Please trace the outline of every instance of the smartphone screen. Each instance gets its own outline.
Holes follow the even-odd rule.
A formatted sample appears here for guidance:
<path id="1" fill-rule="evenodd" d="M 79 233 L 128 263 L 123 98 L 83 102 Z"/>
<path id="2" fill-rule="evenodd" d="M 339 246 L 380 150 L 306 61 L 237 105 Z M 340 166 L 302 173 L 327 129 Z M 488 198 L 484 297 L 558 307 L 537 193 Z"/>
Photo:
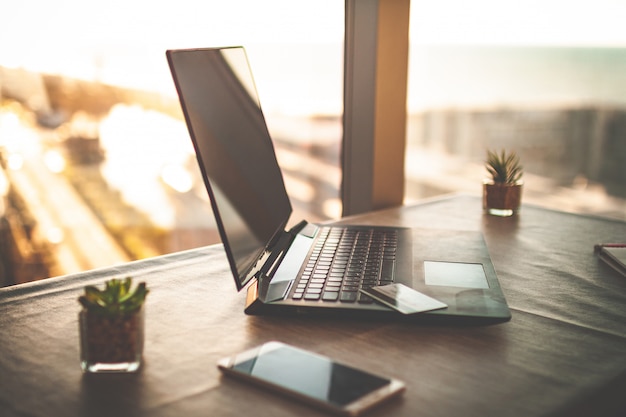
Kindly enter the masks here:
<path id="1" fill-rule="evenodd" d="M 223 359 L 218 365 L 223 372 L 242 377 L 297 397 L 341 413 L 355 415 L 381 401 L 403 391 L 404 386 L 401 382 L 338 363 L 326 357 L 277 342 L 271 342 L 231 358 Z"/>

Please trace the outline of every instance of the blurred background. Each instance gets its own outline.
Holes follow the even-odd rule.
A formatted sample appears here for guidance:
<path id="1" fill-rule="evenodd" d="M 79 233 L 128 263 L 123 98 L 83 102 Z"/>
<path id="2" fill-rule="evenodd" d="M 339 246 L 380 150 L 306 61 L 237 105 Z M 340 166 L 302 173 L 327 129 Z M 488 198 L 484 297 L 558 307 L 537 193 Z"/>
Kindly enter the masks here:
<path id="1" fill-rule="evenodd" d="M 245 45 L 297 218 L 319 221 L 338 218 L 342 210 L 339 197 L 343 62 L 344 1 L 340 0 L 291 1 L 287 0 L 178 1 L 174 2 L 67 0 L 24 0 L 0 7 L 0 287 L 95 268 L 220 242 L 165 58 L 167 48 Z M 455 192 L 480 194 L 486 148 L 517 150 L 526 169 L 524 201 L 552 208 L 626 220 L 626 28 L 620 20 L 626 10 L 622 1 L 604 0 L 569 2 L 561 0 L 526 1 L 458 0 L 411 1 L 406 178 L 406 203 Z"/>

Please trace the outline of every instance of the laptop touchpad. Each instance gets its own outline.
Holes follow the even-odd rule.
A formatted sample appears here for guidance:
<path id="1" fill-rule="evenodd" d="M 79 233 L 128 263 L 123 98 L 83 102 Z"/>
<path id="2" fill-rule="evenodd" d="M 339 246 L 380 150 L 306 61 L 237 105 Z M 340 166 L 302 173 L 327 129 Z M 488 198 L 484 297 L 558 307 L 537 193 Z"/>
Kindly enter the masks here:
<path id="1" fill-rule="evenodd" d="M 424 261 L 425 282 L 427 285 L 487 289 L 489 288 L 488 282 L 482 264 L 474 263 L 448 262 L 434 261 Z"/>

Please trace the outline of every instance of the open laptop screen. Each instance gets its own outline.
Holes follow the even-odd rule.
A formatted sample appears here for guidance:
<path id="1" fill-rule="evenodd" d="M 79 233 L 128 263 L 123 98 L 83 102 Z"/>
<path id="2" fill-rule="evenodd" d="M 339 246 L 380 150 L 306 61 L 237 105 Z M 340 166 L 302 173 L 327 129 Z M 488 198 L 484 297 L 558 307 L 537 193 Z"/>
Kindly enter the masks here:
<path id="1" fill-rule="evenodd" d="M 270 242 L 283 231 L 292 211 L 256 90 L 245 51 L 242 47 L 229 48 L 180 50 L 167 51 L 167 56 L 203 177 L 209 194 L 222 240 L 227 251 L 238 289 L 245 287 L 247 273 L 255 264 Z"/>

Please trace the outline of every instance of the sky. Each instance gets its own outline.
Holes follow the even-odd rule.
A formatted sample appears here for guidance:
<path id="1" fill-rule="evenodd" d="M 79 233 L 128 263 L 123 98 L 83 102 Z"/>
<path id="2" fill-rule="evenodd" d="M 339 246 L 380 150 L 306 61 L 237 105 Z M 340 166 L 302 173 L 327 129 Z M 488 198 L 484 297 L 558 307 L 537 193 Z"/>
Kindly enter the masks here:
<path id="1" fill-rule="evenodd" d="M 95 44 L 121 45 L 126 44 L 156 44 L 177 45 L 201 38 L 208 44 L 255 42 L 335 42 L 343 37 L 343 0 L 311 0 L 307 1 L 279 0 L 181 0 L 156 2 L 149 0 L 21 0 L 0 6 L 3 23 L 0 27 L 0 44 L 4 52 L 12 45 L 15 49 L 48 47 L 53 48 L 69 45 L 91 46 Z M 626 46 L 626 0 L 503 0 L 437 0 L 429 1 L 413 0 L 411 4 L 411 37 L 414 42 L 456 43 L 571 44 L 579 43 Z"/>
<path id="2" fill-rule="evenodd" d="M 56 54 L 70 49 L 74 52 L 139 47 L 147 49 L 209 45 L 226 45 L 264 43 L 337 43 L 343 40 L 344 0 L 228 0 L 175 0 L 155 2 L 151 0 L 21 0 L 0 5 L 2 20 L 0 27 L 0 65 L 33 66 L 54 62 Z M 626 0 L 438 0 L 429 1 L 413 0 L 411 4 L 411 39 L 412 43 L 460 44 L 561 45 L 626 46 Z"/>
<path id="3" fill-rule="evenodd" d="M 429 2 L 413 0 L 411 4 L 411 41 L 427 43 L 537 45 L 566 46 L 579 45 L 598 46 L 626 46 L 626 0 L 526 0 L 522 1 L 510 0 L 438 0 Z"/>
<path id="4" fill-rule="evenodd" d="M 151 0 L 21 0 L 0 4 L 0 66 L 26 69 L 118 84 L 149 88 L 160 83 L 170 87 L 171 81 L 165 60 L 164 50 L 172 48 L 243 45 L 250 46 L 261 44 L 292 43 L 341 43 L 343 38 L 343 3 L 339 0 L 314 0 L 306 2 L 287 0 L 169 0 L 155 2 Z"/>
<path id="5" fill-rule="evenodd" d="M 279 61 L 280 51 L 257 53 L 256 45 L 329 45 L 337 49 L 336 58 L 323 71 L 339 73 L 332 76 L 332 91 L 340 89 L 341 53 L 344 23 L 344 0 L 168 0 L 156 2 L 152 0 L 22 0 L 0 4 L 0 66 L 16 67 L 155 90 L 162 86 L 172 92 L 171 80 L 164 59 L 164 49 L 207 46 L 246 45 L 255 71 L 263 80 L 276 81 L 269 89 L 278 90 L 280 78 L 294 78 L 285 90 L 298 82 L 295 78 L 298 72 L 305 77 L 321 74 L 314 57 L 292 57 L 293 63 Z M 626 0 L 411 0 L 410 44 L 449 44 L 626 47 Z"/>

